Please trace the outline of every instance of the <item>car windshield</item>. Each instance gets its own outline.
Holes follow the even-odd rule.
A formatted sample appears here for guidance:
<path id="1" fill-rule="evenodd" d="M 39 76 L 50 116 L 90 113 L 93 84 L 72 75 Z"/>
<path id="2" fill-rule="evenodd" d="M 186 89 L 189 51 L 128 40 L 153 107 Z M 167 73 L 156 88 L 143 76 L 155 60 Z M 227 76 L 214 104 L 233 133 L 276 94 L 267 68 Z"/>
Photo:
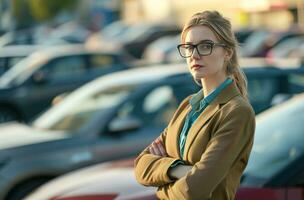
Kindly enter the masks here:
<path id="1" fill-rule="evenodd" d="M 47 62 L 47 59 L 42 55 L 38 54 L 34 54 L 24 59 L 23 59 L 5 73 L 2 76 L 0 80 L 0 85 L 6 85 L 10 86 L 17 85 L 21 84 L 24 81 L 30 76 L 31 76 L 37 67 Z"/>
<path id="2" fill-rule="evenodd" d="M 117 86 L 109 88 L 95 92 L 86 92 L 91 88 L 85 88 L 72 94 L 59 104 L 50 109 L 37 119 L 33 122 L 33 126 L 40 129 L 55 130 L 61 130 L 69 132 L 77 130 L 81 128 L 87 124 L 97 116 L 101 116 L 107 113 L 107 111 L 113 108 L 119 104 L 124 101 L 131 92 L 135 86 L 129 85 L 123 86 Z"/>
<path id="3" fill-rule="evenodd" d="M 253 148 L 250 157 L 246 170 L 245 169 L 242 185 L 253 185 L 262 183 L 275 175 L 279 172 L 291 162 L 304 152 L 303 139 L 304 141 L 304 112 L 303 95 L 301 99 L 298 97 L 284 104 L 279 105 L 272 109 L 260 114 L 257 118 L 256 128 Z"/>

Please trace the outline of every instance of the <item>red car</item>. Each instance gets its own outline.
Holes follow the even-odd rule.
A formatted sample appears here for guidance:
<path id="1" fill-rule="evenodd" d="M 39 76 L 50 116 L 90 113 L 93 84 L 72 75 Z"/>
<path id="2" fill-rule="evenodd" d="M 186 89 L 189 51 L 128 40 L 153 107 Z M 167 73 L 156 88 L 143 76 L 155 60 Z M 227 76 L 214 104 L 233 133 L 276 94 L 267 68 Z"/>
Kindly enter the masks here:
<path id="1" fill-rule="evenodd" d="M 242 178 L 241 185 L 236 195 L 236 200 L 304 200 L 304 149 L 303 145 L 304 137 L 304 93 L 286 102 L 268 110 L 258 115 L 254 144 L 249 162 Z M 108 200 L 113 199 L 117 200 L 121 199 L 130 200 L 146 200 L 157 199 L 155 195 L 156 188 L 152 187 L 144 187 L 136 182 L 133 171 L 133 158 L 127 160 L 115 161 L 97 165 L 72 173 L 66 175 L 54 180 L 43 186 L 25 200 Z"/>

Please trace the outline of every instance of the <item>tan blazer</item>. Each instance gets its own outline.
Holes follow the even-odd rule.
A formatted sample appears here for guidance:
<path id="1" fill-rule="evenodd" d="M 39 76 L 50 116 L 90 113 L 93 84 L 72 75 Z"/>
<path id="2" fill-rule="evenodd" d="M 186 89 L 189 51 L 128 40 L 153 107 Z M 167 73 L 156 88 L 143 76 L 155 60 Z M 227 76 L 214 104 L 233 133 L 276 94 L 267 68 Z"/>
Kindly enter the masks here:
<path id="1" fill-rule="evenodd" d="M 234 199 L 235 193 L 240 181 L 240 178 L 246 166 L 252 146 L 255 126 L 255 117 L 253 109 L 250 105 L 240 94 L 235 84 L 236 83 L 232 83 L 222 91 L 204 111 L 200 115 L 189 130 L 185 146 L 183 159 L 179 156 L 179 136 L 187 114 L 191 108 L 189 104 L 190 96 L 183 101 L 177 110 L 168 126 L 160 136 L 167 151 L 168 157 L 160 157 L 149 153 L 148 147 L 139 155 L 135 161 L 135 175 L 138 182 L 144 185 L 158 187 L 157 193 L 157 197 L 161 199 L 180 200 L 184 199 L 199 200 L 230 200 Z M 180 159 L 186 161 L 188 165 L 193 165 L 192 170 L 187 175 L 180 179 L 176 180 L 172 180 L 167 174 L 168 169 L 173 162 Z"/>

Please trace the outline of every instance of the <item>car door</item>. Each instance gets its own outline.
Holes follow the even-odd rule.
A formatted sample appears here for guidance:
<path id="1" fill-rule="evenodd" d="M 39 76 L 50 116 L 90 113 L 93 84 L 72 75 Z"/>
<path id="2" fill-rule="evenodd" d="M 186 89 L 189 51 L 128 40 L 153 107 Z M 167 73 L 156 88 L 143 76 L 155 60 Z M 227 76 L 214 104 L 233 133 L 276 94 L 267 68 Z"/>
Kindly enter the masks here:
<path id="1" fill-rule="evenodd" d="M 295 159 L 283 170 L 276 176 L 272 182 L 277 182 L 282 185 L 286 186 L 287 195 L 286 195 L 288 200 L 304 200 L 304 157 L 303 152 L 298 154 L 300 155 Z M 298 139 L 301 140 L 301 138 Z"/>
<path id="2" fill-rule="evenodd" d="M 88 78 L 93 79 L 102 75 L 108 74 L 112 72 L 118 71 L 126 68 L 124 63 L 120 60 L 118 55 L 113 54 L 101 53 L 92 53 L 94 54 L 89 54 L 87 55 L 89 64 L 88 74 Z"/>
<path id="3" fill-rule="evenodd" d="M 33 115 L 37 114 L 45 109 L 50 106 L 52 101 L 55 96 L 61 94 L 65 92 L 69 92 L 75 89 L 86 82 L 87 82 L 86 74 L 87 66 L 87 62 L 84 56 L 80 55 L 76 55 L 74 56 L 64 56 L 54 59 L 47 63 L 33 74 L 31 79 L 32 83 L 27 88 L 27 98 L 24 102 L 25 113 L 33 116 Z"/>

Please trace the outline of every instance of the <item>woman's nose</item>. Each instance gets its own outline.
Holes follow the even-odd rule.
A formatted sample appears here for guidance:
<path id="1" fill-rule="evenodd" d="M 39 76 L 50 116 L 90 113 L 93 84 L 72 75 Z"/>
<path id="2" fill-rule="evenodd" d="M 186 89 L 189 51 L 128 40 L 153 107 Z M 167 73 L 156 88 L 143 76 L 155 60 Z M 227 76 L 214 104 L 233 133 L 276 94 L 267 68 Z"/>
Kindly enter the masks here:
<path id="1" fill-rule="evenodd" d="M 199 53 L 198 52 L 197 48 L 194 48 L 193 52 L 191 56 L 193 59 L 200 59 L 201 57 Z"/>

